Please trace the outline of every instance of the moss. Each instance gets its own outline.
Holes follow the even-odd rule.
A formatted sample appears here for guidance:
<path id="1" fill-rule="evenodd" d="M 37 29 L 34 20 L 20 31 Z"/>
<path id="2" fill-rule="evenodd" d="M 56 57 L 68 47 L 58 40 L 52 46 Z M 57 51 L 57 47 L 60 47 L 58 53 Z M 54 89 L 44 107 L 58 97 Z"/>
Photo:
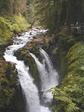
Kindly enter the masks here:
<path id="1" fill-rule="evenodd" d="M 36 83 L 37 87 L 41 88 L 40 87 L 40 86 L 39 82 L 40 84 L 39 72 L 38 72 L 36 64 L 34 60 L 30 55 L 28 50 L 28 46 L 24 47 L 23 49 L 21 49 L 15 53 L 17 55 L 18 59 L 23 60 L 24 60 L 24 61 L 27 67 L 28 66 L 29 67 L 29 71 L 31 74 L 33 78 L 35 83 Z M 37 54 L 38 54 L 38 48 L 34 48 L 30 50 L 34 52 Z"/>

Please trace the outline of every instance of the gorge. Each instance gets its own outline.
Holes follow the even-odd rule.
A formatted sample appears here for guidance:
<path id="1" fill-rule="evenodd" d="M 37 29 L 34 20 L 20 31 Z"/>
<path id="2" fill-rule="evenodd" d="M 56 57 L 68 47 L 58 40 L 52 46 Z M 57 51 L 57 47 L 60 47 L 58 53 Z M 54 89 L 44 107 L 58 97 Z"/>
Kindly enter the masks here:
<path id="1" fill-rule="evenodd" d="M 10 64 L 14 64 L 16 69 L 17 69 L 18 75 L 18 79 L 20 83 L 22 90 L 23 93 L 25 97 L 26 101 L 26 112 L 51 112 L 51 109 L 48 109 L 50 108 L 45 106 L 45 102 L 51 102 L 53 100 L 53 96 L 51 92 L 50 93 L 50 89 L 58 85 L 58 75 L 56 71 L 53 67 L 53 65 L 48 55 L 44 50 L 40 48 L 40 54 L 41 54 L 43 59 L 43 63 L 40 63 L 40 62 L 34 54 L 30 53 L 30 55 L 34 58 L 37 65 L 38 70 L 40 75 L 41 80 L 41 84 L 43 95 L 42 97 L 44 97 L 44 104 L 41 104 L 41 101 L 40 101 L 38 89 L 34 83 L 34 79 L 32 77 L 30 72 L 29 71 L 29 67 L 25 65 L 24 60 L 18 60 L 16 56 L 14 54 L 15 52 L 26 45 L 26 43 L 28 43 L 33 40 L 31 39 L 38 34 L 38 35 L 42 33 L 46 33 L 47 30 L 34 29 L 34 28 L 29 31 L 30 32 L 25 32 L 22 36 L 14 38 L 13 43 L 14 44 L 7 47 L 3 57 L 4 57 L 6 61 L 12 63 Z M 47 69 L 46 67 L 47 64 Z"/>
<path id="2" fill-rule="evenodd" d="M 0 0 L 0 112 L 84 112 L 84 0 Z"/>

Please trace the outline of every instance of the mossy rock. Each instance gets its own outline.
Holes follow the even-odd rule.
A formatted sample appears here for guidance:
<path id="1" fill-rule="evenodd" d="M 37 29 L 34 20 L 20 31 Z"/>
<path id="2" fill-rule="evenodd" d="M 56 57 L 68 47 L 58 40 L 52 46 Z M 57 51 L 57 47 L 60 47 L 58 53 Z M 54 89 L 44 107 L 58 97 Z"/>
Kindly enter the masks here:
<path id="1" fill-rule="evenodd" d="M 15 56 L 16 54 L 19 60 L 24 60 L 24 61 L 27 67 L 28 66 L 29 67 L 29 71 L 31 74 L 33 78 L 36 85 L 40 88 L 40 84 L 38 83 L 40 83 L 39 72 L 38 72 L 36 64 L 33 58 L 30 56 L 29 51 L 28 49 L 24 48 L 20 50 L 15 53 Z M 31 50 L 36 52 L 37 51 L 36 55 L 37 53 L 38 55 L 38 50 L 35 49 Z"/>

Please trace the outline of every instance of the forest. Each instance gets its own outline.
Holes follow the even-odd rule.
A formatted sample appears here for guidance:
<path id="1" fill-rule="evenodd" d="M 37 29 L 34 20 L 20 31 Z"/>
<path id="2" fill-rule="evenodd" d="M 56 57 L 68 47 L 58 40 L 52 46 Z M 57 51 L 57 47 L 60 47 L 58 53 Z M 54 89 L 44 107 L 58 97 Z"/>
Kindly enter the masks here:
<path id="1" fill-rule="evenodd" d="M 0 0 L 0 112 L 84 112 L 84 0 Z"/>

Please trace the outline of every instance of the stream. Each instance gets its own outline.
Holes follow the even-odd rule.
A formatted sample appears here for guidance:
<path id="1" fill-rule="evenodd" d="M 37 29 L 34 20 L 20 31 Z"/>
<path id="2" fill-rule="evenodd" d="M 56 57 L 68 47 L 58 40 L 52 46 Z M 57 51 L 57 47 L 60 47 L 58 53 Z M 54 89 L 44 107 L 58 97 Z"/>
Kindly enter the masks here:
<path id="1" fill-rule="evenodd" d="M 22 48 L 29 42 L 31 42 L 34 37 L 34 36 L 46 33 L 47 30 L 43 30 L 34 28 L 30 30 L 29 31 L 24 33 L 20 36 L 14 37 L 13 44 L 7 47 L 4 53 L 4 56 L 3 56 L 6 61 L 12 63 L 10 64 L 14 64 L 16 69 L 17 69 L 18 75 L 18 79 L 20 83 L 22 90 L 23 94 L 25 95 L 26 103 L 26 112 L 52 112 L 52 111 L 47 105 L 46 107 L 46 103 L 51 102 L 52 102 L 53 98 L 53 96 L 51 92 L 49 90 L 54 87 L 58 85 L 58 75 L 55 69 L 54 68 L 49 56 L 41 47 L 39 50 L 40 54 L 43 60 L 43 62 L 40 62 L 38 58 L 32 53 L 30 53 L 30 54 L 35 61 L 35 62 L 37 66 L 38 71 L 39 71 L 41 82 L 41 87 L 43 94 L 42 98 L 44 103 L 45 104 L 41 104 L 40 98 L 39 91 L 37 87 L 34 82 L 34 80 L 31 73 L 29 71 L 29 67 L 25 65 L 24 60 L 18 60 L 16 56 L 14 54 L 15 52 L 21 48 Z"/>

